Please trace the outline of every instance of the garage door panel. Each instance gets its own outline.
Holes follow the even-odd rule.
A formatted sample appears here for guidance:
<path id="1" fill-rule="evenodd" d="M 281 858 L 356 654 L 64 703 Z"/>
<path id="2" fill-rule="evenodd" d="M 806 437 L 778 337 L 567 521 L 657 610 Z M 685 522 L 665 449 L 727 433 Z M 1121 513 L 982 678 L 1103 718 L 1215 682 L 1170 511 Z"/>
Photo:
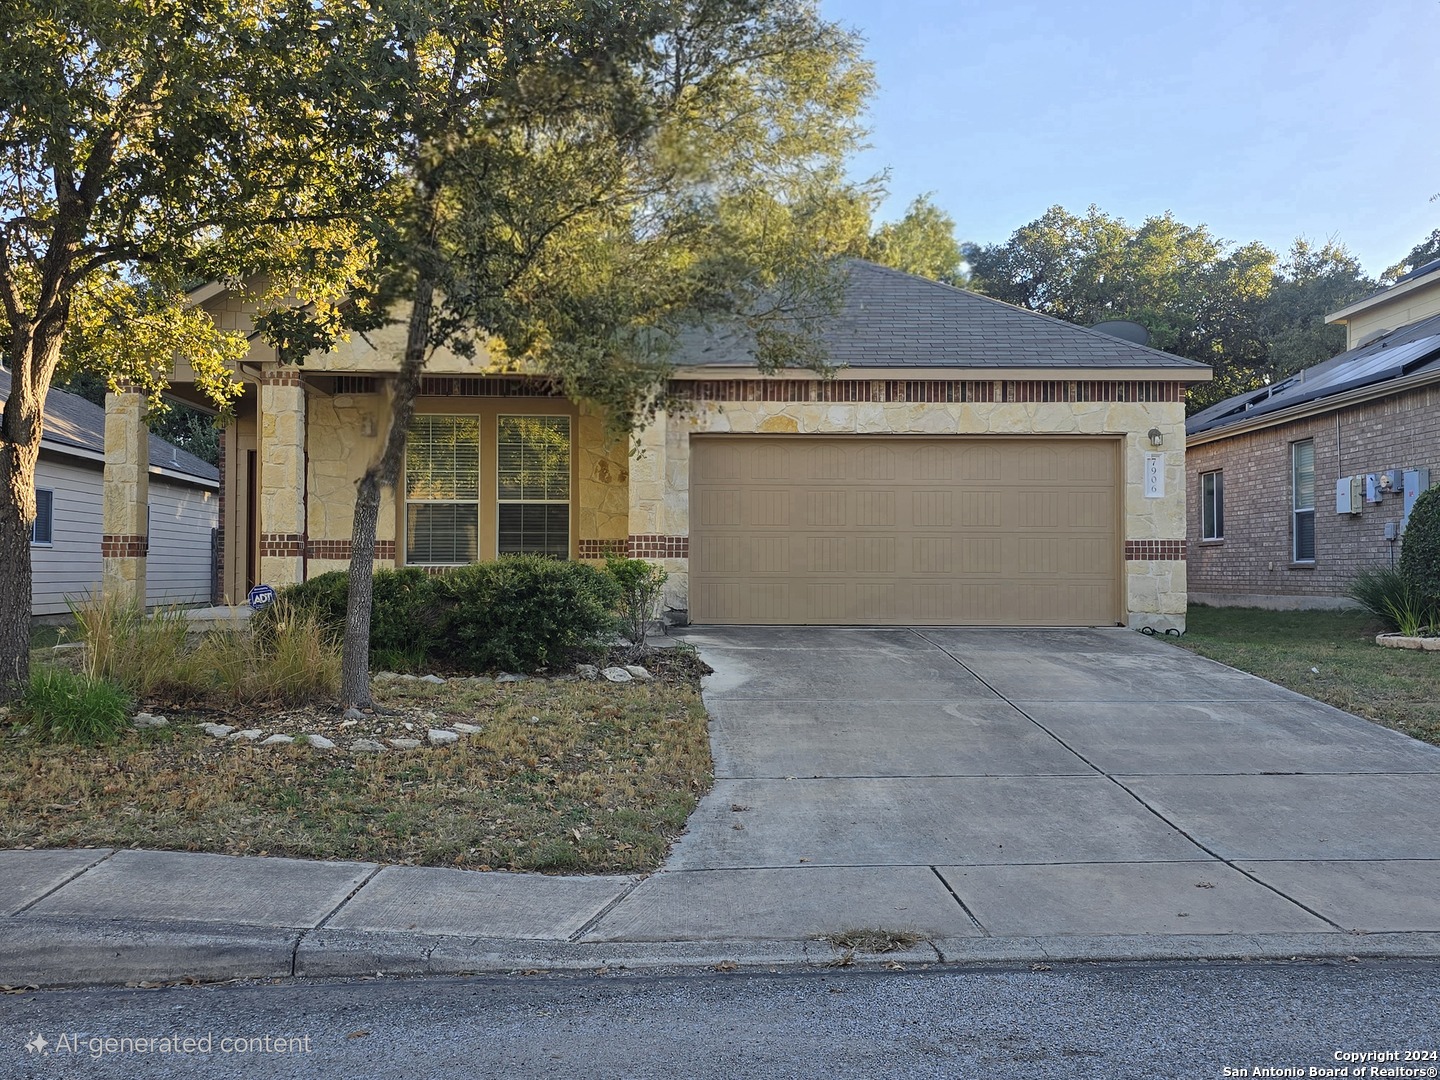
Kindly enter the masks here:
<path id="1" fill-rule="evenodd" d="M 691 614 L 698 622 L 798 624 L 1081 625 L 1116 622 L 1120 595 L 1118 444 L 1107 440 L 1023 440 L 947 438 L 702 436 L 692 442 Z"/>

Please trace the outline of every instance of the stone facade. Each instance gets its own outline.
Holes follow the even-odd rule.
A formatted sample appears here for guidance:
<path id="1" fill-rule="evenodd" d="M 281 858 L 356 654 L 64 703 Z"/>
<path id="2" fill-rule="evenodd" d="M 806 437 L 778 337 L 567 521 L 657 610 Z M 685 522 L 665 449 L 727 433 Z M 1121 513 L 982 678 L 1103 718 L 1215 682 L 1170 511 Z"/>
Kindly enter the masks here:
<path id="1" fill-rule="evenodd" d="M 1188 537 L 1190 594 L 1197 602 L 1270 607 L 1328 607 L 1349 604 L 1344 594 L 1349 581 L 1362 568 L 1399 561 L 1399 544 L 1384 539 L 1386 523 L 1400 524 L 1403 504 L 1399 493 L 1387 494 L 1380 504 L 1364 504 L 1361 515 L 1337 514 L 1334 488 L 1339 477 L 1398 469 L 1430 468 L 1433 482 L 1440 482 L 1440 385 L 1430 385 L 1251 431 L 1197 442 L 1187 450 L 1186 491 L 1190 505 Z M 1291 448 L 1295 441 L 1313 439 L 1316 487 L 1314 564 L 1292 563 Z M 1200 474 L 1218 470 L 1224 475 L 1224 538 L 1213 542 L 1201 539 Z"/>
<path id="2" fill-rule="evenodd" d="M 149 432 L 144 420 L 146 401 L 143 394 L 128 389 L 122 393 L 106 394 L 104 440 L 105 452 L 101 547 L 102 559 L 102 590 L 107 597 L 144 605 L 146 596 L 146 552 L 148 541 L 149 461 Z"/>
<path id="3" fill-rule="evenodd" d="M 1033 395 L 1025 383 L 985 390 L 992 400 L 894 401 L 893 387 L 880 380 L 867 380 L 865 389 L 825 390 L 840 384 L 819 381 L 788 386 L 755 380 L 753 385 L 735 384 L 722 393 L 712 384 L 695 387 L 695 408 L 687 414 L 662 415 L 636 437 L 630 487 L 630 515 L 632 550 L 641 542 L 658 551 L 666 537 L 678 540 L 689 537 L 690 436 L 703 433 L 851 435 L 1060 435 L 1121 436 L 1124 447 L 1127 623 L 1136 628 L 1183 629 L 1187 601 L 1184 411 L 1180 390 L 1176 384 L 1115 384 L 1146 387 L 1140 390 L 1068 391 L 1069 401 L 1022 400 Z M 1163 498 L 1146 498 L 1143 483 L 1144 453 L 1155 451 L 1147 435 L 1158 428 L 1165 457 Z M 689 558 L 671 556 L 658 558 L 669 573 L 666 601 L 673 609 L 687 608 Z M 843 394 L 875 399 L 828 402 L 813 398 Z M 1132 547 L 1133 542 L 1169 542 L 1151 547 Z M 945 397 L 966 396 L 962 391 L 947 391 Z M 1072 400 L 1083 395 L 1101 400 Z"/>

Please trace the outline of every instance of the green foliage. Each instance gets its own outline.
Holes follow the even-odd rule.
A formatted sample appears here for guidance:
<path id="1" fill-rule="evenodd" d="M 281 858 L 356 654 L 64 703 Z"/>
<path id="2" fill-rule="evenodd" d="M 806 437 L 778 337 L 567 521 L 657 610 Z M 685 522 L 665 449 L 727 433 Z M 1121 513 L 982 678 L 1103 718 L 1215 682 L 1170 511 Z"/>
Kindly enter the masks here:
<path id="1" fill-rule="evenodd" d="M 1214 366 L 1215 381 L 1192 388 L 1188 399 L 1191 412 L 1327 358 L 1344 349 L 1344 329 L 1325 325 L 1323 316 L 1375 287 L 1344 248 L 1331 242 L 1318 247 L 1298 239 L 1284 260 L 1258 241 L 1232 248 L 1203 226 L 1189 227 L 1169 214 L 1148 218 L 1137 228 L 1092 206 L 1082 218 L 1056 206 L 1000 244 L 965 247 L 972 288 L 1005 301 L 1086 326 L 1110 319 L 1131 319 L 1150 329 L 1153 347 Z"/>
<path id="2" fill-rule="evenodd" d="M 663 595 L 663 587 L 669 575 L 664 568 L 642 559 L 633 559 L 611 554 L 607 556 L 605 571 L 619 587 L 618 618 L 620 632 L 640 650 L 644 647 L 651 622 L 659 616 Z"/>
<path id="3" fill-rule="evenodd" d="M 131 699 L 122 689 L 109 681 L 58 669 L 45 668 L 34 672 L 20 704 L 20 710 L 40 733 L 54 741 L 86 744 L 112 741 L 125 731 Z"/>
<path id="4" fill-rule="evenodd" d="M 374 595 L 370 623 L 371 651 L 400 656 L 429 655 L 443 639 L 446 619 L 434 576 L 419 568 L 410 567 L 399 569 L 381 569 L 374 573 Z M 343 634 L 347 616 L 348 571 L 332 571 L 280 590 L 277 602 L 258 611 L 252 620 L 258 632 L 264 633 L 280 619 L 286 608 L 313 615 L 328 632 L 338 637 Z"/>
<path id="5" fill-rule="evenodd" d="M 447 606 L 447 652 L 455 662 L 473 671 L 531 670 L 564 661 L 614 627 L 613 609 L 620 597 L 619 585 L 602 571 L 583 563 L 562 561 L 525 554 L 457 569 L 436 579 Z"/>
<path id="6" fill-rule="evenodd" d="M 1402 546 L 1399 567 L 1407 581 L 1431 607 L 1440 613 L 1440 485 L 1421 494 L 1413 505 L 1408 523 L 1401 539 Z"/>
<path id="7" fill-rule="evenodd" d="M 1375 567 L 1362 570 L 1347 586 L 1346 595 L 1355 600 L 1389 630 L 1411 635 L 1433 620 L 1427 613 L 1428 605 L 1419 589 L 1401 569 L 1392 567 Z"/>
<path id="8" fill-rule="evenodd" d="M 869 238 L 864 253 L 867 259 L 905 272 L 956 285 L 964 285 L 962 248 L 955 236 L 955 222 L 947 213 L 936 206 L 927 194 L 915 198 L 900 221 L 882 224 Z"/>

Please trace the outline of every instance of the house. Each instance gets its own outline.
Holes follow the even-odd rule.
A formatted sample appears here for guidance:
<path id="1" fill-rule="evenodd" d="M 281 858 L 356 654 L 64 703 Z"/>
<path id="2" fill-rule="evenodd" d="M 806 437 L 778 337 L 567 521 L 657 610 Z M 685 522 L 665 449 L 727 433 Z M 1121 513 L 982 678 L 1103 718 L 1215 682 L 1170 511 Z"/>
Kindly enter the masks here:
<path id="1" fill-rule="evenodd" d="M 82 398 L 52 388 L 46 396 L 44 433 L 36 469 L 37 520 L 32 528 L 32 615 L 45 616 L 68 613 L 67 600 L 100 591 L 103 560 L 103 476 L 106 465 L 105 410 Z M 148 454 L 147 528 L 138 536 L 138 547 L 153 567 L 164 571 L 149 575 L 145 595 L 147 605 L 209 603 L 212 590 L 212 535 L 218 524 L 219 470 L 189 453 L 147 432 Z M 0 369 L 0 405 L 9 398 L 11 375 Z"/>
<path id="2" fill-rule="evenodd" d="M 843 306 L 823 331 L 835 377 L 800 369 L 764 377 L 736 339 L 712 334 L 683 348 L 672 387 L 691 407 L 658 417 L 630 443 L 607 441 L 602 415 L 561 396 L 543 379 L 487 372 L 479 361 L 441 354 L 426 369 L 401 484 L 383 498 L 376 549 L 379 565 L 445 566 L 529 550 L 593 561 L 614 550 L 657 561 L 669 570 L 667 603 L 701 623 L 1071 625 L 1183 626 L 1186 599 L 1183 405 L 1185 385 L 1211 376 L 1202 365 L 933 282 L 859 261 L 848 264 Z M 247 388 L 224 439 L 221 494 L 222 590 L 233 601 L 258 582 L 278 586 L 347 565 L 356 480 L 379 451 L 405 327 L 394 326 L 286 368 L 258 338 L 239 373 Z M 242 298 L 216 283 L 193 295 L 224 327 L 249 331 L 250 314 Z M 112 422 L 133 431 L 135 405 L 121 400 L 112 407 Z"/>
<path id="3" fill-rule="evenodd" d="M 1290 608 L 1348 606 L 1347 585 L 1362 568 L 1395 564 L 1410 503 L 1440 475 L 1440 261 L 1417 269 L 1394 285 L 1331 314 L 1326 320 L 1347 327 L 1348 351 L 1279 382 L 1223 401 L 1191 417 L 1186 426 L 1190 599 L 1202 603 Z"/>

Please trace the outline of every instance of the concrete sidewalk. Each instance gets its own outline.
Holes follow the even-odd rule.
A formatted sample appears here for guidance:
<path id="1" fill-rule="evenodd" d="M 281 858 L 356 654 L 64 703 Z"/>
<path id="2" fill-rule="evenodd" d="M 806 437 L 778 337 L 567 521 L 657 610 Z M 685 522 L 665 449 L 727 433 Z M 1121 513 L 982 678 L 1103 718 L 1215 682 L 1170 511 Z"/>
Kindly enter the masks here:
<path id="1" fill-rule="evenodd" d="M 646 877 L 563 877 L 146 851 L 0 851 L 0 985 L 52 985 L 256 977 L 424 974 L 539 969 L 828 963 L 837 952 L 819 936 L 858 927 L 914 931 L 923 942 L 893 958 L 907 963 L 1376 955 L 1440 956 L 1440 751 L 1254 678 L 1126 631 L 861 630 L 726 628 L 688 634 L 717 672 L 705 684 L 718 777 L 662 871 Z"/>

